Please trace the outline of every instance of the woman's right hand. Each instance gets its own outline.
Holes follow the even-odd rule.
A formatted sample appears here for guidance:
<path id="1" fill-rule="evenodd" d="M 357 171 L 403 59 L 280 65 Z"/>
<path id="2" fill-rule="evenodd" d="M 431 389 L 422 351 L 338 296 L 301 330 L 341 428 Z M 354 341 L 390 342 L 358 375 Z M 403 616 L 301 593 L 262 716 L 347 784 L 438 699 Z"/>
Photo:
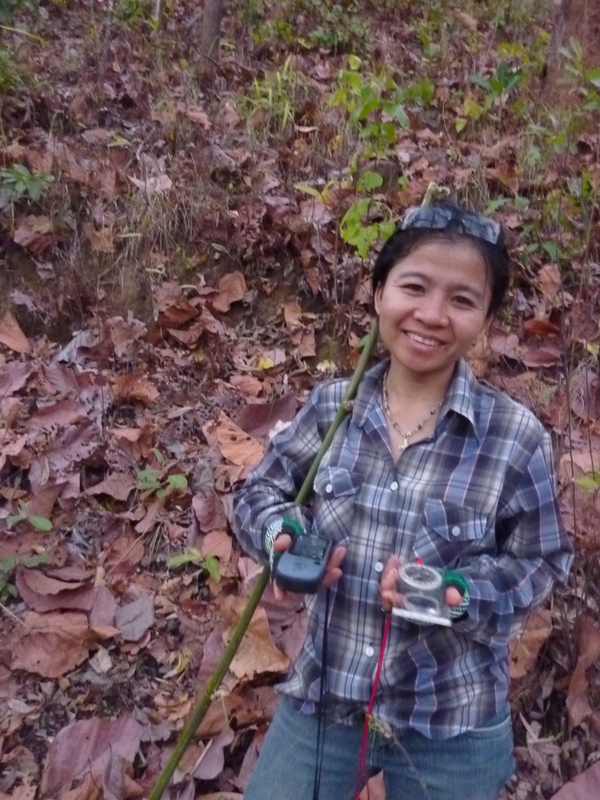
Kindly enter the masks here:
<path id="1" fill-rule="evenodd" d="M 324 577 L 319 588 L 322 589 L 328 588 L 342 576 L 342 572 L 341 565 L 346 554 L 346 548 L 338 544 L 333 550 L 330 557 Z M 292 540 L 288 534 L 280 534 L 274 542 L 274 551 L 278 553 L 283 553 L 291 546 Z M 273 585 L 274 598 L 279 601 L 285 600 L 287 596 L 287 591 L 279 587 L 275 578 Z"/>

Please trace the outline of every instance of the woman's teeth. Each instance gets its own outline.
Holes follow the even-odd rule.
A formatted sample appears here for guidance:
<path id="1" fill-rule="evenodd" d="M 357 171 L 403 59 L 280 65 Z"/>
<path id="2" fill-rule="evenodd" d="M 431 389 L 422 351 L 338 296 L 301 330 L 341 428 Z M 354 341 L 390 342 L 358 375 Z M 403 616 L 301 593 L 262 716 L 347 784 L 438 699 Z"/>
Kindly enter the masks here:
<path id="1" fill-rule="evenodd" d="M 407 336 L 413 340 L 419 343 L 429 346 L 439 346 L 441 343 L 437 340 L 430 339 L 426 338 L 414 333 L 407 332 Z"/>

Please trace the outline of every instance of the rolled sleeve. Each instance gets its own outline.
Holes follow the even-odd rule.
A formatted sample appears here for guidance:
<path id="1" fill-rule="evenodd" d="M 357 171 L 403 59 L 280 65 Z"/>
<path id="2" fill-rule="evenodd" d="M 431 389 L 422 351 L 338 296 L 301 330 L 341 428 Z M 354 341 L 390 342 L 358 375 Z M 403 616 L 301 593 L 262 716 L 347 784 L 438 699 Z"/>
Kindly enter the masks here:
<path id="1" fill-rule="evenodd" d="M 311 394 L 306 404 L 289 426 L 273 438 L 262 461 L 249 475 L 245 483 L 234 495 L 234 531 L 243 549 L 256 560 L 263 563 L 268 560 L 264 548 L 264 535 L 270 522 L 283 515 L 304 527 L 310 527 L 310 513 L 296 504 L 295 499 L 322 442 L 319 426 L 318 412 L 319 402 L 319 386 Z"/>
<path id="2" fill-rule="evenodd" d="M 457 567 L 468 583 L 470 599 L 467 617 L 455 623 L 455 630 L 481 642 L 493 645 L 506 645 L 511 637 L 522 625 L 528 613 L 546 599 L 555 585 L 566 581 L 573 559 L 573 548 L 561 520 L 556 496 L 551 444 L 548 434 L 544 433 L 540 443 L 533 453 L 525 471 L 515 478 L 515 488 L 509 487 L 511 496 L 498 521 L 499 554 L 495 558 L 485 555 Z"/>

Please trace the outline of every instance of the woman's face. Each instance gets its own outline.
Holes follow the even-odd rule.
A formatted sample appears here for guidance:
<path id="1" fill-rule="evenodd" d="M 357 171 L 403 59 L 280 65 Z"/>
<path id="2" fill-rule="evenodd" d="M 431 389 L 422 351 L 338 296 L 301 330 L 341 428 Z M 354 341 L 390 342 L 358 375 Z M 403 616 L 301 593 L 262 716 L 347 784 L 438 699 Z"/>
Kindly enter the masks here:
<path id="1" fill-rule="evenodd" d="M 486 266 L 477 250 L 467 242 L 431 241 L 417 248 L 393 267 L 387 277 L 385 284 L 377 290 L 374 298 L 381 339 L 391 354 L 393 368 L 401 368 L 416 376 L 450 377 L 457 361 L 465 355 L 488 324 L 487 313 L 491 298 L 491 289 Z"/>

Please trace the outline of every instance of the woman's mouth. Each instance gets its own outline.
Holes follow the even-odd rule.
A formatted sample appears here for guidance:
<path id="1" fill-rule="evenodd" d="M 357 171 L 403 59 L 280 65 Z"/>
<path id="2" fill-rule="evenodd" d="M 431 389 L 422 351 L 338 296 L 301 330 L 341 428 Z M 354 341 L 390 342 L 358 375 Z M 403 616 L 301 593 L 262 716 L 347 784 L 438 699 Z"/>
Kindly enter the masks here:
<path id="1" fill-rule="evenodd" d="M 405 331 L 407 337 L 419 344 L 421 344 L 430 347 L 437 347 L 443 344 L 440 340 L 434 339 L 417 334 L 413 332 Z"/>

